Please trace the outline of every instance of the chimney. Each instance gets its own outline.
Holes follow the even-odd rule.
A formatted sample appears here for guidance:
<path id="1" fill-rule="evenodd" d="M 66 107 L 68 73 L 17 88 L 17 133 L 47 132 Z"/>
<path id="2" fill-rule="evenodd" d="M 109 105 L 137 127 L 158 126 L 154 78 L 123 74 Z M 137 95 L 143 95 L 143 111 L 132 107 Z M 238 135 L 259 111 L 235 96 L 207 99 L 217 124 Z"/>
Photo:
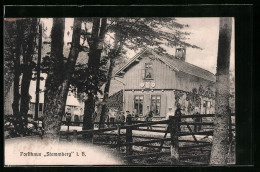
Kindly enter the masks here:
<path id="1" fill-rule="evenodd" d="M 186 47 L 176 47 L 175 56 L 177 59 L 185 61 L 186 57 Z"/>

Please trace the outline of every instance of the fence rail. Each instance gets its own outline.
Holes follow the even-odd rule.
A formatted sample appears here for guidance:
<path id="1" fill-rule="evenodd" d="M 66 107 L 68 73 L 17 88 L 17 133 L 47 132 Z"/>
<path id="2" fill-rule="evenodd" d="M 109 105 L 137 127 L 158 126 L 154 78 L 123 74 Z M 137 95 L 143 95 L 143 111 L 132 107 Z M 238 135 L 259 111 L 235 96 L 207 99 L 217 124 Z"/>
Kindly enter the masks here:
<path id="1" fill-rule="evenodd" d="M 104 128 L 92 130 L 86 130 L 69 132 L 69 129 L 66 135 L 72 135 L 75 140 L 78 135 L 87 136 L 85 135 L 92 136 L 92 142 L 95 144 L 99 144 L 108 145 L 120 151 L 124 146 L 125 153 L 125 157 L 129 163 L 133 163 L 133 159 L 139 159 L 142 157 L 152 157 L 156 160 L 163 155 L 170 155 L 170 157 L 172 164 L 178 164 L 181 160 L 188 159 L 195 159 L 199 157 L 205 157 L 209 156 L 212 144 L 210 140 L 199 140 L 197 136 L 206 136 L 204 137 L 213 136 L 213 132 L 214 122 L 204 121 L 198 122 L 182 121 L 188 119 L 194 120 L 197 118 L 210 118 L 214 118 L 215 114 L 205 114 L 201 115 L 185 115 L 177 117 L 170 116 L 169 120 L 164 120 L 147 122 L 143 121 L 133 121 L 131 117 L 127 117 L 126 122 L 105 122 L 108 128 Z M 133 147 L 141 147 L 157 149 L 155 152 L 135 155 L 137 151 L 133 150 Z M 229 123 L 229 141 L 232 142 L 234 136 L 235 126 L 232 122 L 231 117 L 235 115 L 231 113 Z M 105 137 L 113 138 L 111 143 L 106 142 L 102 143 L 95 142 L 95 136 L 102 136 L 101 139 Z M 71 123 L 81 124 L 83 122 L 62 122 L 69 125 Z M 188 155 L 193 151 L 197 151 L 196 155 Z M 151 136 L 153 132 L 160 134 L 157 136 Z M 180 138 L 185 136 L 192 136 L 188 139 Z M 140 131 L 146 135 L 137 135 Z M 162 152 L 162 149 L 170 151 L 168 152 Z M 203 126 L 209 126 L 206 128 L 200 128 Z M 98 121 L 93 124 L 100 124 Z M 150 129 L 153 127 L 157 129 Z M 142 127 L 148 127 L 146 129 Z M 163 128 L 160 131 L 159 128 Z M 163 136 L 160 135 L 161 132 Z"/>

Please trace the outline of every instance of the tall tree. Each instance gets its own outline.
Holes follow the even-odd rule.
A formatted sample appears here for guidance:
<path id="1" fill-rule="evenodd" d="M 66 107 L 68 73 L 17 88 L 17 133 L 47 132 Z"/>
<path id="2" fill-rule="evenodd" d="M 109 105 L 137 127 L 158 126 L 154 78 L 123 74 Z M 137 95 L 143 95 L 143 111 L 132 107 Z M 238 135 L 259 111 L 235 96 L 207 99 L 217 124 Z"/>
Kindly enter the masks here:
<path id="1" fill-rule="evenodd" d="M 11 21 L 5 21 L 5 31 L 6 35 L 5 44 L 5 72 L 9 72 L 9 76 L 5 76 L 5 86 L 9 85 L 10 88 L 12 81 L 13 83 L 13 102 L 12 106 L 13 110 L 13 113 L 16 118 L 16 122 L 15 127 L 18 135 L 25 135 L 27 126 L 27 115 L 29 107 L 30 96 L 29 95 L 29 89 L 32 73 L 32 68 L 34 68 L 34 64 L 32 58 L 34 54 L 36 35 L 37 22 L 37 18 L 27 18 L 23 19 L 18 19 Z M 7 93 L 7 89 L 5 89 L 5 94 Z M 9 62 L 12 61 L 12 63 Z"/>
<path id="2" fill-rule="evenodd" d="M 45 86 L 46 88 L 45 92 L 44 107 L 44 121 L 45 138 L 49 139 L 54 140 L 58 139 L 61 123 L 62 116 L 64 116 L 67 97 L 68 89 L 69 89 L 70 81 L 80 49 L 81 20 L 78 18 L 74 19 L 73 27 L 72 42 L 70 51 L 68 59 L 66 60 L 63 55 L 64 38 L 65 18 L 53 18 L 53 24 L 51 34 L 51 53 L 49 66 L 48 73 Z"/>
<path id="3" fill-rule="evenodd" d="M 115 34 L 114 42 L 114 46 L 112 50 L 110 51 L 108 55 L 109 61 L 109 66 L 107 74 L 107 80 L 105 84 L 103 100 L 103 102 L 100 117 L 100 121 L 99 127 L 102 128 L 105 121 L 105 114 L 108 110 L 107 106 L 106 104 L 109 97 L 109 93 L 112 76 L 114 67 L 115 67 L 115 63 L 118 57 L 121 52 L 123 46 L 123 42 L 125 38 L 120 38 L 120 41 L 118 41 L 118 36 L 119 35 Z"/>
<path id="4" fill-rule="evenodd" d="M 16 53 L 17 48 L 16 47 L 18 41 L 17 39 L 21 37 L 17 37 L 17 33 L 18 29 L 15 27 L 17 26 L 15 21 L 9 21 L 5 19 L 4 24 L 4 67 L 4 99 L 7 96 L 13 83 L 14 79 L 14 69 L 15 71 L 14 65 Z M 20 44 L 21 46 L 21 42 L 20 40 Z"/>
<path id="5" fill-rule="evenodd" d="M 14 125 L 15 129 L 19 132 L 16 134 L 23 134 L 24 130 L 24 127 L 20 113 L 19 103 L 20 99 L 20 87 L 19 89 L 20 81 L 21 70 L 20 67 L 20 60 L 22 45 L 22 37 L 24 30 L 21 19 L 20 21 L 19 19 L 17 22 L 16 20 L 16 31 L 17 41 L 14 49 L 15 49 L 14 68 L 14 77 L 13 96 L 13 100 L 12 107 L 14 116 L 16 116 L 16 123 L 14 123 Z"/>
<path id="6" fill-rule="evenodd" d="M 89 47 L 89 51 L 88 56 L 89 56 L 88 65 L 89 76 L 93 82 L 93 87 L 87 89 L 87 98 L 85 101 L 84 113 L 83 124 L 83 130 L 92 129 L 93 129 L 93 115 L 95 111 L 95 96 L 97 95 L 99 78 L 97 74 L 99 73 L 101 55 L 106 31 L 107 23 L 107 18 L 93 18 L 93 22 L 92 31 L 90 38 L 88 40 Z"/>
<path id="7" fill-rule="evenodd" d="M 17 33 L 17 40 L 15 48 L 16 52 L 15 51 L 14 68 L 14 97 L 12 106 L 13 110 L 13 114 L 15 115 L 19 115 L 20 116 L 19 104 L 20 96 L 19 86 L 20 82 L 21 69 L 20 68 L 20 60 L 22 45 L 22 36 L 24 32 L 24 27 L 21 20 L 17 20 L 16 22 L 17 26 L 17 30 L 16 35 Z"/>
<path id="8" fill-rule="evenodd" d="M 22 75 L 21 90 L 21 97 L 20 108 L 20 112 L 25 121 L 25 125 L 27 120 L 27 115 L 29 108 L 30 99 L 29 90 L 30 84 L 32 77 L 32 70 L 35 66 L 35 63 L 33 62 L 33 58 L 35 51 L 37 28 L 37 18 L 33 18 L 24 22 L 25 26 L 26 25 L 30 27 L 26 27 L 25 34 L 24 32 L 23 38 L 24 38 L 22 46 L 23 52 L 23 60 L 22 71 L 23 77 Z"/>
<path id="9" fill-rule="evenodd" d="M 227 164 L 228 146 L 228 124 L 230 112 L 229 109 L 230 81 L 229 77 L 230 55 L 231 40 L 232 28 L 232 18 L 220 18 L 219 29 L 218 53 L 217 60 L 216 86 L 216 104 L 215 109 L 216 117 L 215 115 L 214 125 L 213 144 L 211 153 L 210 164 Z"/>

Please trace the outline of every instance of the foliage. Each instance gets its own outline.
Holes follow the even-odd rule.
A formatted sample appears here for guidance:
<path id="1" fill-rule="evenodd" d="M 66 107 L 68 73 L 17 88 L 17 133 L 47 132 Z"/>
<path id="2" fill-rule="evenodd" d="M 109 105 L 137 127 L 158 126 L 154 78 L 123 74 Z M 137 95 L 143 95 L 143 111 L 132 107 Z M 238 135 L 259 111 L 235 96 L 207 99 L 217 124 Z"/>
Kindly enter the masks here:
<path id="1" fill-rule="evenodd" d="M 181 91 L 177 90 L 175 92 L 174 90 L 175 98 L 175 105 L 177 106 L 179 102 L 180 98 L 185 94 Z"/>
<path id="2" fill-rule="evenodd" d="M 196 48 L 200 48 L 199 47 L 185 43 L 186 37 L 191 33 L 183 32 L 180 30 L 189 26 L 178 23 L 174 18 L 160 18 L 153 17 L 149 18 L 108 18 L 108 25 L 106 31 L 106 38 L 104 41 L 102 59 L 100 63 L 100 67 L 99 72 L 93 75 L 90 74 L 92 69 L 89 68 L 87 64 L 78 64 L 73 75 L 73 85 L 77 87 L 79 92 L 83 92 L 87 93 L 94 92 L 94 82 L 97 77 L 99 81 L 98 88 L 100 88 L 105 83 L 110 81 L 109 75 L 107 77 L 108 65 L 108 59 L 112 58 L 116 58 L 115 67 L 118 62 L 122 61 L 125 57 L 127 50 L 137 50 L 140 48 L 148 46 L 155 48 L 159 52 L 164 53 L 166 52 L 162 45 L 173 46 L 179 45 L 188 46 Z M 81 39 L 83 40 L 81 46 L 81 51 L 85 52 L 89 52 L 91 42 L 93 18 L 83 18 L 83 28 L 81 32 Z M 102 90 L 99 89 L 98 91 L 102 96 Z M 46 62 L 48 62 L 48 57 L 46 57 Z M 88 58 L 86 54 L 84 58 Z"/>
<path id="3" fill-rule="evenodd" d="M 196 106 L 197 107 L 200 108 L 201 106 L 201 100 L 202 98 L 215 99 L 215 95 L 213 91 L 208 87 L 205 90 L 201 84 L 199 87 L 199 89 L 195 88 L 192 89 L 192 91 L 188 92 L 183 91 L 179 90 L 177 90 L 174 92 L 175 96 L 175 104 L 177 107 L 177 103 L 178 105 L 180 99 L 182 98 L 185 93 L 186 95 L 186 101 L 188 101 L 188 112 L 190 112 L 194 110 Z"/>
<path id="4" fill-rule="evenodd" d="M 149 46 L 161 53 L 166 53 L 166 51 L 162 45 L 171 46 L 169 47 L 178 46 L 184 46 L 196 48 L 200 48 L 190 44 L 185 41 L 190 34 L 191 33 L 180 31 L 184 28 L 189 26 L 187 25 L 181 24 L 177 22 L 175 18 L 170 18 L 150 17 L 148 18 L 111 18 L 110 21 L 111 23 L 108 28 L 108 32 L 117 34 L 118 38 L 125 38 L 125 42 L 124 45 L 129 49 L 134 50 L 138 50 L 139 48 Z"/>
<path id="5" fill-rule="evenodd" d="M 107 62 L 107 59 L 103 59 L 100 63 L 101 67 L 99 68 L 98 73 L 95 73 L 95 75 L 93 75 L 92 68 L 90 68 L 85 64 L 83 64 L 77 65 L 73 74 L 71 81 L 71 85 L 77 87 L 79 93 L 85 93 L 89 94 L 90 93 L 94 94 L 95 92 L 96 87 L 95 83 L 96 77 L 98 80 L 98 93 L 102 94 L 102 90 L 100 89 L 106 80 L 106 75 L 107 71 L 108 70 L 104 69 Z"/>
<path id="6" fill-rule="evenodd" d="M 4 126 L 4 131 L 7 132 L 7 135 L 5 135 L 5 138 L 11 138 L 23 136 L 41 135 L 42 133 L 42 127 L 39 126 L 37 122 L 30 120 L 31 121 L 22 120 L 22 123 L 18 123 L 21 121 L 16 118 L 20 118 L 20 116 L 16 115 L 5 115 Z M 25 131 L 20 130 L 19 124 L 20 125 L 27 126 L 25 129 Z"/>
<path id="7" fill-rule="evenodd" d="M 14 22 L 5 21 L 4 24 L 5 24 L 4 31 L 4 36 L 5 34 L 4 41 L 4 81 L 4 95 L 6 96 L 11 86 L 13 80 L 14 74 L 14 61 L 15 47 L 16 39 L 17 35 L 15 25 L 13 24 Z"/>

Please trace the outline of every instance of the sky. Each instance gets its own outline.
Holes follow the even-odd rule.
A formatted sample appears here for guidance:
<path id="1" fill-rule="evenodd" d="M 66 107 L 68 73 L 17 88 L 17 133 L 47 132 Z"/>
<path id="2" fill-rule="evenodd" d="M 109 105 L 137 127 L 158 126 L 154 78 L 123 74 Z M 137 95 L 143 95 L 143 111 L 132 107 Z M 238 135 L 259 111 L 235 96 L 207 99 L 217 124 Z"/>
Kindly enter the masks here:
<path id="1" fill-rule="evenodd" d="M 186 56 L 187 62 L 191 63 L 195 65 L 203 68 L 215 74 L 216 73 L 217 57 L 218 47 L 219 25 L 219 18 L 175 18 L 181 23 L 190 25 L 187 31 L 191 32 L 190 38 L 189 42 L 198 46 L 202 48 L 203 50 L 196 49 L 192 48 L 187 48 L 187 52 Z M 234 20 L 233 18 L 232 35 L 231 39 L 230 66 L 230 70 L 234 70 L 235 61 L 234 40 Z"/>
<path id="2" fill-rule="evenodd" d="M 191 33 L 188 37 L 187 43 L 188 42 L 202 48 L 202 50 L 193 48 L 187 48 L 186 53 L 186 61 L 209 71 L 216 75 L 217 54 L 218 48 L 219 24 L 219 18 L 211 18 L 176 18 L 176 21 L 183 24 L 187 24 L 190 26 L 184 30 Z M 65 31 L 64 38 L 65 44 L 71 41 L 72 32 L 71 27 L 73 24 L 73 18 L 66 18 L 65 27 Z M 234 34 L 235 36 L 234 26 L 235 22 L 233 17 L 231 48 L 230 71 L 234 71 L 235 60 L 234 43 Z M 47 36 L 49 36 L 51 30 L 52 24 L 52 19 L 42 19 L 45 27 L 47 27 Z M 128 53 L 129 58 L 133 57 L 136 53 L 130 50 Z M 173 48 L 171 54 L 175 55 L 174 54 L 174 50 Z M 68 36 L 68 30 L 70 33 Z"/>

